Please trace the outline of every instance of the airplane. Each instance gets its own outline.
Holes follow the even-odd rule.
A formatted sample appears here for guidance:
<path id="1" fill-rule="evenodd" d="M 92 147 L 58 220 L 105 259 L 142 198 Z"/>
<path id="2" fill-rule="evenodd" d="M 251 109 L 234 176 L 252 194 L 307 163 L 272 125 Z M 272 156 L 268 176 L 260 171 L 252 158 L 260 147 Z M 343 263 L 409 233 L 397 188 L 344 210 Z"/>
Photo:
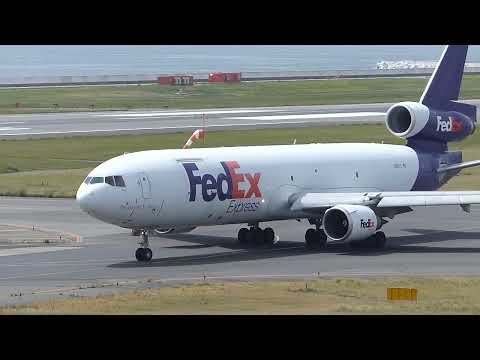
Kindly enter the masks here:
<path id="1" fill-rule="evenodd" d="M 149 235 L 189 232 L 197 227 L 226 224 L 247 224 L 238 231 L 238 241 L 242 243 L 274 245 L 277 238 L 272 227 L 261 228 L 259 224 L 277 220 L 308 219 L 310 226 L 305 233 L 305 242 L 308 249 L 322 249 L 328 241 L 342 241 L 353 246 L 381 249 L 385 247 L 387 240 L 384 232 L 378 230 L 397 215 L 409 212 L 418 206 L 458 205 L 466 212 L 470 212 L 470 204 L 480 204 L 480 191 L 436 191 L 463 169 L 480 165 L 480 160 L 462 162 L 462 151 L 448 151 L 448 143 L 462 140 L 474 133 L 476 126 L 476 107 L 458 100 L 468 45 L 447 45 L 419 101 L 396 103 L 387 110 L 385 122 L 387 129 L 394 135 L 406 140 L 406 145 L 351 143 L 303 144 L 155 150 L 127 153 L 104 162 L 90 172 L 77 191 L 76 199 L 81 209 L 97 219 L 126 228 L 141 234 L 140 246 L 134 254 L 139 262 L 150 262 L 153 255 L 149 245 Z"/>

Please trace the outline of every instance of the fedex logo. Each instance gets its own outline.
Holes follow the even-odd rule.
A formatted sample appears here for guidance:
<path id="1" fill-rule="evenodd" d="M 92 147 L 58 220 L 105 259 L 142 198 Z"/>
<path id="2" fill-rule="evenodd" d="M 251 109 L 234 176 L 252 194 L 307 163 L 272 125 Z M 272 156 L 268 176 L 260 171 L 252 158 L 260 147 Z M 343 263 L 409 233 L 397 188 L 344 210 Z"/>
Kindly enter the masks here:
<path id="1" fill-rule="evenodd" d="M 184 163 L 182 164 L 187 174 L 190 185 L 190 192 L 189 201 L 195 201 L 197 193 L 197 186 L 200 186 L 203 200 L 208 202 L 213 200 L 217 195 L 220 202 L 229 199 L 240 199 L 254 197 L 262 197 L 259 187 L 259 183 L 261 174 L 257 173 L 253 174 L 237 172 L 240 167 L 236 161 L 220 162 L 226 173 L 221 173 L 216 177 L 207 173 L 202 176 L 194 174 L 199 170 L 195 163 Z M 248 183 L 249 187 L 248 190 L 243 190 L 238 186 L 243 183 Z M 223 183 L 226 183 L 226 191 L 224 191 Z"/>
<path id="2" fill-rule="evenodd" d="M 368 229 L 376 226 L 373 220 L 371 219 L 369 219 L 366 221 L 362 219 L 361 218 L 360 223 L 361 228 Z"/>
<path id="3" fill-rule="evenodd" d="M 441 116 L 437 116 L 437 131 L 446 132 L 455 132 L 453 133 L 460 132 L 463 128 L 463 126 L 461 122 L 453 117 L 449 116 L 447 120 L 442 120 Z"/>

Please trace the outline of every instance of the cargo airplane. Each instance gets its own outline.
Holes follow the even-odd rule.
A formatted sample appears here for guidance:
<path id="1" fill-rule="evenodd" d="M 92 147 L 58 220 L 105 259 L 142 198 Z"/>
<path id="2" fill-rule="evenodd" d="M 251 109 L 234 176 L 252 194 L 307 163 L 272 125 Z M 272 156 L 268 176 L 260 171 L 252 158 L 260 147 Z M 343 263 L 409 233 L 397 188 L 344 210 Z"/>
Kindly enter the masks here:
<path id="1" fill-rule="evenodd" d="M 463 169 L 480 165 L 480 160 L 463 163 L 461 151 L 448 151 L 448 143 L 461 140 L 474 133 L 476 120 L 476 107 L 458 101 L 468 46 L 451 45 L 446 47 L 419 101 L 415 102 L 401 102 L 391 106 L 386 114 L 386 126 L 392 134 L 406 140 L 406 145 L 397 145 L 365 143 L 341 143 L 157 150 L 128 153 L 108 160 L 91 171 L 79 188 L 76 198 L 80 208 L 97 219 L 129 229 L 141 235 L 142 240 L 136 254 L 137 261 L 150 261 L 153 255 L 149 245 L 149 235 L 191 231 L 195 227 L 222 224 L 247 224 L 238 231 L 238 241 L 242 243 L 261 243 L 274 244 L 277 238 L 272 227 L 261 228 L 260 224 L 276 220 L 307 219 L 311 227 L 305 231 L 305 241 L 308 248 L 322 248 L 330 240 L 343 241 L 352 245 L 382 248 L 386 245 L 386 235 L 380 230 L 387 221 L 418 206 L 458 205 L 466 212 L 470 212 L 470 204 L 480 204 L 480 191 L 436 191 Z"/>

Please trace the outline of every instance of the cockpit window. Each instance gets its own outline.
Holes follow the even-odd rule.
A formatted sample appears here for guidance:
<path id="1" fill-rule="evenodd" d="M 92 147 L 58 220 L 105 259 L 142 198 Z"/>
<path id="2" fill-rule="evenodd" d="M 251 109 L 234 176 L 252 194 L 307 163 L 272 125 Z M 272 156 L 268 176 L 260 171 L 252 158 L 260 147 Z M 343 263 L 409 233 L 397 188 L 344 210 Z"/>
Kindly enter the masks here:
<path id="1" fill-rule="evenodd" d="M 125 183 L 122 176 L 114 176 L 116 186 L 123 187 L 125 187 Z"/>
<path id="2" fill-rule="evenodd" d="M 113 176 L 107 176 L 109 177 L 105 177 L 105 183 L 106 183 L 112 186 L 115 186 L 113 178 Z"/>
<path id="3" fill-rule="evenodd" d="M 90 180 L 90 184 L 102 183 L 104 182 L 104 178 L 102 177 L 92 177 L 91 182 Z"/>
<path id="4" fill-rule="evenodd" d="M 85 184 L 89 184 L 89 183 L 91 179 L 91 177 L 86 177 L 86 179 L 84 181 Z"/>

